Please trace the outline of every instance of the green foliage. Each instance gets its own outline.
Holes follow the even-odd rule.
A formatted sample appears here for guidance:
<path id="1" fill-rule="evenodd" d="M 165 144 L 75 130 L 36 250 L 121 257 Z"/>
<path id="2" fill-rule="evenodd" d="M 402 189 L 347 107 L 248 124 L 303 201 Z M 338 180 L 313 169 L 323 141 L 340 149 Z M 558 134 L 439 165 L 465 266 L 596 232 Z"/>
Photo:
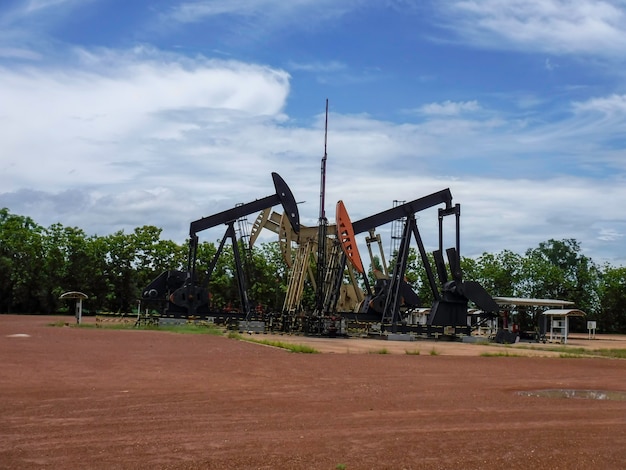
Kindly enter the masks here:
<path id="1" fill-rule="evenodd" d="M 514 296 L 518 294 L 519 286 L 522 278 L 521 269 L 523 265 L 522 257 L 512 252 L 506 250 L 497 254 L 483 253 L 477 260 L 473 270 L 468 270 L 462 259 L 462 266 L 464 270 L 466 279 L 477 281 L 489 292 L 494 296 Z"/>
<path id="2" fill-rule="evenodd" d="M 406 277 L 408 283 L 415 291 L 420 299 L 422 305 L 431 305 L 434 300 L 434 296 L 432 290 L 428 277 L 425 265 L 421 257 L 416 249 L 410 247 L 407 260 Z M 432 253 L 427 253 L 427 263 L 435 277 L 437 276 L 435 268 L 434 258 Z"/>
<path id="3" fill-rule="evenodd" d="M 522 266 L 522 277 L 524 281 L 521 286 L 520 294 L 530 297 L 563 299 L 575 302 L 578 308 L 590 313 L 595 313 L 597 309 L 597 297 L 593 295 L 595 286 L 597 285 L 598 273 L 597 269 L 591 260 L 580 253 L 581 249 L 579 244 L 576 240 L 570 239 L 560 241 L 552 240 L 540 243 L 538 248 L 528 250 Z"/>
<path id="4" fill-rule="evenodd" d="M 595 317 L 589 319 L 597 319 L 599 330 L 610 333 L 622 333 L 626 332 L 626 267 L 614 268 L 606 265 L 600 274 L 598 294 L 600 301 L 600 310 Z"/>
<path id="5" fill-rule="evenodd" d="M 44 229 L 28 217 L 13 215 L 6 209 L 0 209 L 0 312 L 21 312 L 25 311 L 44 312 L 48 311 L 45 304 L 46 290 L 49 284 L 45 278 L 45 262 Z"/>

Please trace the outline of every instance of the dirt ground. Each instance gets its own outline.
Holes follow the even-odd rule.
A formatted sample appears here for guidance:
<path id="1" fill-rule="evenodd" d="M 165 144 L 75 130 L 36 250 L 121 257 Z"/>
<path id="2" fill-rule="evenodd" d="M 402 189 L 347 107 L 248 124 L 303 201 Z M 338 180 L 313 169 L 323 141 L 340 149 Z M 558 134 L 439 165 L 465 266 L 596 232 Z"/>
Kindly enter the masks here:
<path id="1" fill-rule="evenodd" d="M 278 336 L 279 341 L 311 344 L 322 354 L 302 354 L 220 336 L 181 334 L 158 331 L 120 330 L 50 326 L 54 317 L 0 315 L 0 469 L 529 469 L 622 469 L 626 467 L 626 401 L 534 396 L 518 392 L 554 389 L 626 392 L 626 360 L 594 358 L 558 358 L 559 354 L 523 348 L 425 341 L 389 341 L 354 339 L 330 339 Z M 626 348 L 626 341 L 619 337 L 588 340 L 585 336 L 571 340 L 569 345 L 591 349 Z M 481 356 L 484 351 L 511 354 Z"/>

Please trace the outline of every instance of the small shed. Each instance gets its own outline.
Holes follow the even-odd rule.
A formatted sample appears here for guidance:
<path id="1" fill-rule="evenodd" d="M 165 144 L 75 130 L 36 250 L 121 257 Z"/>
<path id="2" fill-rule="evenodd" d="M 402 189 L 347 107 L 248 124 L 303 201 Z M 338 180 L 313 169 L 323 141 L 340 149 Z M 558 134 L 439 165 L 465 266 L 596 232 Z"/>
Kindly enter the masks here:
<path id="1" fill-rule="evenodd" d="M 87 299 L 88 297 L 87 295 L 81 292 L 75 291 L 70 291 L 62 294 L 58 299 L 65 300 L 65 299 L 72 300 L 76 300 L 76 304 L 75 315 L 77 324 L 81 324 L 82 312 L 82 301 Z"/>
<path id="2" fill-rule="evenodd" d="M 557 341 L 566 344 L 568 335 L 569 323 L 568 319 L 571 317 L 585 317 L 586 315 L 584 312 L 578 309 L 571 308 L 569 309 L 552 309 L 546 310 L 543 314 L 548 318 L 550 326 L 549 333 L 549 341 L 552 342 Z"/>

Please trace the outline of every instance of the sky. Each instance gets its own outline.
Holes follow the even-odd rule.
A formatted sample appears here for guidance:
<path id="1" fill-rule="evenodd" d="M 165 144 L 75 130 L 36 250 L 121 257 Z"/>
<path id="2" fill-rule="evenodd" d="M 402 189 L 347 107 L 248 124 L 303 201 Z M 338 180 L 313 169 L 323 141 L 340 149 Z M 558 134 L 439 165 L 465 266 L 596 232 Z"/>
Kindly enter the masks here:
<path id="1" fill-rule="evenodd" d="M 320 217 L 321 165 L 325 150 L 325 105 L 329 102 L 324 213 L 333 224 L 336 201 L 343 200 L 353 222 L 448 187 L 461 210 L 461 255 L 471 257 L 508 250 L 521 254 L 547 240 L 576 239 L 584 255 L 601 265 L 626 266 L 626 0 L 253 0 L 1 0 L 0 5 L 0 206 L 45 226 L 60 223 L 100 236 L 147 225 L 163 228 L 162 238 L 184 243 L 191 221 L 275 194 L 271 173 L 276 172 L 286 181 L 299 204 L 301 224 L 315 227 Z M 427 250 L 437 248 L 437 207 L 415 214 Z M 203 241 L 221 240 L 224 226 L 199 234 Z M 391 246 L 390 224 L 378 228 L 386 252 Z M 273 241 L 276 235 L 265 230 L 261 241 Z M 446 237 L 455 229 L 445 222 Z"/>

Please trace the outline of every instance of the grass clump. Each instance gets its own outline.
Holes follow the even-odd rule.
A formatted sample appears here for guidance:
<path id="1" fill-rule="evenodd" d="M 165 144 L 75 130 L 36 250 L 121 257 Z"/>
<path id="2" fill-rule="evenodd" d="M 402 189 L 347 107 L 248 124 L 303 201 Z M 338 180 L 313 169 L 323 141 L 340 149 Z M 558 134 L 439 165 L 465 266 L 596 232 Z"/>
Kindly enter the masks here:
<path id="1" fill-rule="evenodd" d="M 188 322 L 175 325 L 141 324 L 137 324 L 135 320 L 130 318 L 119 321 L 107 321 L 92 323 L 88 323 L 74 324 L 67 322 L 61 320 L 50 324 L 50 326 L 67 326 L 83 328 L 94 328 L 112 330 L 135 330 L 158 331 L 164 331 L 185 334 L 199 334 L 222 335 L 224 330 L 211 323 L 202 322 L 198 323 Z"/>
<path id="2" fill-rule="evenodd" d="M 436 356 L 440 355 L 440 352 L 436 349 L 434 347 L 430 350 L 429 354 L 432 356 Z"/>
<path id="3" fill-rule="evenodd" d="M 224 331 L 213 324 L 205 323 L 203 324 L 189 323 L 178 325 L 173 325 L 161 326 L 155 325 L 137 326 L 136 329 L 156 330 L 190 334 L 201 334 L 222 335 Z"/>
<path id="4" fill-rule="evenodd" d="M 559 356 L 559 358 L 581 358 L 585 357 L 584 355 L 571 353 L 560 353 Z"/>
<path id="5" fill-rule="evenodd" d="M 420 351 L 417 349 L 413 350 L 405 350 L 405 354 L 408 355 L 420 355 Z"/>
<path id="6" fill-rule="evenodd" d="M 229 332 L 229 338 L 237 339 L 250 342 L 269 346 L 288 350 L 288 351 L 296 353 L 313 354 L 320 352 L 314 348 L 307 345 L 286 343 L 285 342 L 269 340 L 259 340 L 243 336 L 236 333 L 231 335 Z"/>
<path id="7" fill-rule="evenodd" d="M 368 353 L 373 354 L 389 354 L 389 350 L 386 348 L 381 348 L 381 349 L 370 351 L 368 351 Z"/>
<path id="8" fill-rule="evenodd" d="M 598 350 L 593 350 L 593 354 L 611 358 L 626 359 L 626 349 L 596 349 Z"/>
<path id="9" fill-rule="evenodd" d="M 485 357 L 523 357 L 523 355 L 512 353 L 508 351 L 504 351 L 502 352 L 484 352 L 480 354 L 480 356 Z"/>
<path id="10" fill-rule="evenodd" d="M 618 359 L 626 359 L 626 349 L 597 349 L 591 350 L 580 347 L 574 347 L 565 345 L 555 346 L 540 346 L 534 345 L 529 347 L 523 346 L 516 346 L 520 349 L 526 349 L 546 351 L 559 352 L 559 357 L 568 358 L 574 357 L 578 358 L 583 357 L 598 357 Z"/>

